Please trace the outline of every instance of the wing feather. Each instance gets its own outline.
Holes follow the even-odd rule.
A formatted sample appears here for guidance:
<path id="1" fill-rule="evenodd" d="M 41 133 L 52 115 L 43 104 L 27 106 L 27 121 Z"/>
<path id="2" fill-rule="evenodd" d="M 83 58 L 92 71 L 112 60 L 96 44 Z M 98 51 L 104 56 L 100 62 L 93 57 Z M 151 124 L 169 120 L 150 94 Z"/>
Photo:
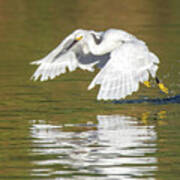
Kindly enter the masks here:
<path id="1" fill-rule="evenodd" d="M 46 56 L 43 58 L 37 61 L 31 62 L 32 65 L 40 65 L 32 76 L 31 79 L 37 80 L 39 77 L 41 81 L 46 81 L 46 80 L 55 78 L 55 77 L 64 73 L 68 70 L 65 69 L 69 69 L 69 71 L 72 71 L 76 69 L 78 65 L 77 60 L 74 53 L 73 52 L 69 52 L 62 55 L 59 54 L 74 41 L 74 33 L 73 33 L 68 36 L 53 50 Z"/>
<path id="2" fill-rule="evenodd" d="M 117 84 L 117 88 L 116 92 L 115 99 L 120 99 L 120 93 L 118 93 L 122 91 L 121 90 L 122 86 L 121 85 L 123 81 L 123 77 L 121 76 L 118 78 L 117 76 L 117 82 L 116 80 Z"/>
<path id="3" fill-rule="evenodd" d="M 31 79 L 38 80 L 39 77 L 41 81 L 45 81 L 49 79 L 52 79 L 59 75 L 63 74 L 67 72 L 67 69 L 71 72 L 75 70 L 78 67 L 84 70 L 92 71 L 94 70 L 93 66 L 99 63 L 100 58 L 101 59 L 105 57 L 100 57 L 92 56 L 89 58 L 93 57 L 93 59 L 86 59 L 86 54 L 84 53 L 84 49 L 83 47 L 85 42 L 83 41 L 77 43 L 75 47 L 71 48 L 69 51 L 65 51 L 65 49 L 74 42 L 75 37 L 74 33 L 75 33 L 79 30 L 77 30 L 66 38 L 51 52 L 45 57 L 37 61 L 31 62 L 31 64 L 40 65 L 32 76 Z M 82 58 L 79 60 L 80 56 Z"/>
<path id="4" fill-rule="evenodd" d="M 59 75 L 66 73 L 67 69 L 70 71 L 70 72 L 75 70 L 78 66 L 78 62 L 76 58 L 74 53 L 68 53 L 60 57 L 55 61 L 50 61 L 48 58 L 47 61 L 42 61 L 39 65 L 39 66 L 35 72 L 32 76 L 31 78 L 35 80 L 38 80 L 36 79 L 40 78 L 40 81 L 45 81 L 49 79 L 52 79 Z"/>
<path id="5" fill-rule="evenodd" d="M 136 43 L 127 43 L 116 49 L 112 52 L 109 60 L 102 70 L 98 73 L 91 83 L 88 88 L 90 90 L 96 85 L 101 85 L 97 98 L 99 100 L 109 100 L 125 98 L 126 96 L 131 94 L 139 89 L 139 83 L 149 80 L 149 74 L 154 77 L 158 68 L 157 63 L 159 63 L 159 60 L 156 55 L 150 52 L 149 51 L 146 45 L 137 41 Z"/>

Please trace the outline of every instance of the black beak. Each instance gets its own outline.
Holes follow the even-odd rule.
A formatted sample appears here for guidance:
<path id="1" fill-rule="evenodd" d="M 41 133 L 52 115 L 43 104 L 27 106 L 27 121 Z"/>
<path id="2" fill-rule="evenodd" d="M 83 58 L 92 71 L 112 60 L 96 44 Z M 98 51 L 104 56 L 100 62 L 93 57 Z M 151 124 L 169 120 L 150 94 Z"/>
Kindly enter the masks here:
<path id="1" fill-rule="evenodd" d="M 75 40 L 66 47 L 63 47 L 65 48 L 54 57 L 54 60 L 58 58 L 62 55 L 64 54 L 74 46 L 74 45 L 79 41 L 75 39 Z"/>
<path id="2" fill-rule="evenodd" d="M 73 47 L 73 46 L 79 41 L 75 39 L 69 46 L 65 48 L 65 51 L 67 51 Z"/>

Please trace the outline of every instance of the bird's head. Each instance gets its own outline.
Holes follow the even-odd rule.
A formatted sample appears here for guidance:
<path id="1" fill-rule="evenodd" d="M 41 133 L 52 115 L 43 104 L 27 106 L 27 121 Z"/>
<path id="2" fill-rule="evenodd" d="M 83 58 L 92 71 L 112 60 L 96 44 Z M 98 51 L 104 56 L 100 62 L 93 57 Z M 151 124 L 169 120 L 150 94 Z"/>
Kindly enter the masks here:
<path id="1" fill-rule="evenodd" d="M 74 32 L 75 36 L 75 41 L 77 41 L 77 42 L 83 39 L 85 36 L 86 35 L 85 30 L 77 29 L 79 30 L 77 30 Z"/>
<path id="2" fill-rule="evenodd" d="M 83 40 L 85 38 L 86 32 L 87 31 L 79 29 L 75 31 L 71 34 L 71 37 L 66 40 L 65 41 L 65 42 L 61 51 L 61 52 L 56 55 L 55 58 L 57 58 L 61 55 L 65 54 L 66 52 L 71 51 L 74 46 L 75 48 L 76 43 L 77 45 L 79 41 L 80 43 L 82 39 Z"/>
<path id="3" fill-rule="evenodd" d="M 75 38 L 76 41 L 81 41 L 79 40 L 83 39 L 83 35 L 77 35 Z"/>
<path id="4" fill-rule="evenodd" d="M 63 52 L 66 52 L 76 45 L 77 43 L 83 39 L 85 35 L 83 31 L 84 30 L 76 30 L 73 34 L 73 39 L 71 39 L 66 47 L 65 47 Z"/>

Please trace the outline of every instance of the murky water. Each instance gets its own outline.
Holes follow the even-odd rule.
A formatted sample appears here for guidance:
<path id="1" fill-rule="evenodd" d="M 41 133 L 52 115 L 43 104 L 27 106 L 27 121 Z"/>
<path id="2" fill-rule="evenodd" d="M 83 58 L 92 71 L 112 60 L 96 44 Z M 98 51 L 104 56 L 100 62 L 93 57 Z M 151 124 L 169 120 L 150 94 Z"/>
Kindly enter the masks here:
<path id="1" fill-rule="evenodd" d="M 180 109 L 180 82 L 179 78 L 180 74 L 180 19 L 180 0 L 153 0 L 123 1 L 116 0 L 92 1 L 74 0 L 34 1 L 22 0 L 6 1 L 0 0 L 0 47 L 1 51 L 0 68 L 0 179 L 30 179 L 91 180 L 148 179 L 180 179 L 180 173 Z M 158 75 L 170 90 L 170 95 L 163 95 L 156 86 L 150 89 L 142 86 L 139 92 L 123 101 L 105 103 L 96 101 L 97 89 L 90 91 L 85 90 L 95 74 L 78 70 L 59 77 L 54 80 L 42 83 L 38 82 L 32 82 L 28 80 L 36 68 L 28 63 L 42 57 L 50 51 L 67 35 L 77 28 L 103 30 L 112 27 L 126 30 L 146 41 L 150 49 L 160 57 L 161 63 Z"/>

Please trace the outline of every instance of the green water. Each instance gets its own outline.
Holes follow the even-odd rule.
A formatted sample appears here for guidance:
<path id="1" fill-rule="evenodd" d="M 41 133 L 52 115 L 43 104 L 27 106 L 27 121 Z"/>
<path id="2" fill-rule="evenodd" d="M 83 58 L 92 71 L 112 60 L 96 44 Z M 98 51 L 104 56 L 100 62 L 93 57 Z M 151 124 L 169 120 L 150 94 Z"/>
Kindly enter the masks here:
<path id="1" fill-rule="evenodd" d="M 112 1 L 106 0 L 101 1 L 67 0 L 39 0 L 35 1 L 23 0 L 0 0 L 0 49 L 1 53 L 0 60 L 0 179 L 39 179 L 82 180 L 157 179 L 180 179 L 180 108 L 179 104 L 180 84 L 179 76 L 180 72 L 180 0 L 143 0 L 133 1 L 129 0 L 123 1 L 116 0 Z M 91 91 L 87 91 L 88 85 L 97 72 L 93 73 L 78 70 L 72 73 L 68 73 L 49 82 L 31 82 L 30 77 L 37 67 L 28 65 L 32 61 L 41 58 L 58 45 L 61 40 L 75 29 L 79 28 L 99 30 L 104 30 L 112 27 L 126 30 L 147 42 L 149 48 L 159 56 L 161 61 L 158 77 L 169 87 L 170 95 L 163 95 L 156 87 L 149 89 L 142 86 L 140 91 L 127 99 L 131 100 L 114 104 L 110 102 L 106 103 L 96 101 L 97 88 Z M 140 102 L 145 96 L 149 101 Z"/>

